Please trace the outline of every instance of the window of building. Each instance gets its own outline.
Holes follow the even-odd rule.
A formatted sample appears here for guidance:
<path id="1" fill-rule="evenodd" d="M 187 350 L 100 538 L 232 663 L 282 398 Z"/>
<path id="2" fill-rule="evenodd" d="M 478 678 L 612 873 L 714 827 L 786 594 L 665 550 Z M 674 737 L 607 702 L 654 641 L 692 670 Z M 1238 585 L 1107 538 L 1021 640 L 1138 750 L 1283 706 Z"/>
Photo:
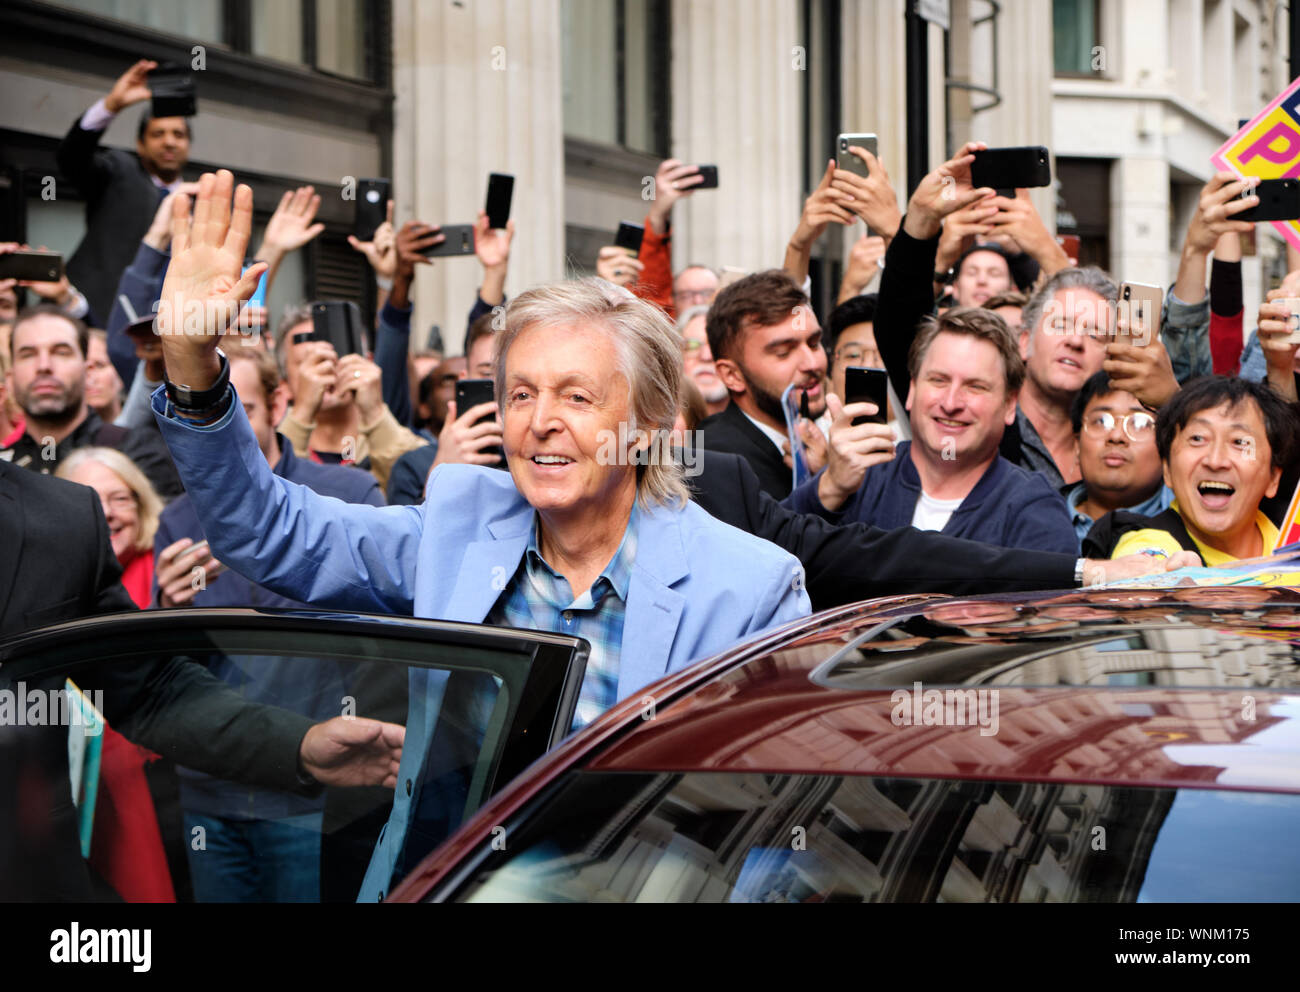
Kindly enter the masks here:
<path id="1" fill-rule="evenodd" d="M 1053 0 L 1054 66 L 1056 75 L 1094 75 L 1094 50 L 1099 44 L 1099 0 Z"/>
<path id="2" fill-rule="evenodd" d="M 669 56 L 669 12 L 667 0 L 564 0 L 562 9 L 564 129 L 567 136 L 660 156 L 667 156 L 670 97 Z"/>
<path id="3" fill-rule="evenodd" d="M 99 16 L 182 37 L 216 43 L 224 43 L 223 28 L 223 0 L 188 0 L 184 3 L 158 3 L 151 0 L 51 0 L 56 4 Z"/>

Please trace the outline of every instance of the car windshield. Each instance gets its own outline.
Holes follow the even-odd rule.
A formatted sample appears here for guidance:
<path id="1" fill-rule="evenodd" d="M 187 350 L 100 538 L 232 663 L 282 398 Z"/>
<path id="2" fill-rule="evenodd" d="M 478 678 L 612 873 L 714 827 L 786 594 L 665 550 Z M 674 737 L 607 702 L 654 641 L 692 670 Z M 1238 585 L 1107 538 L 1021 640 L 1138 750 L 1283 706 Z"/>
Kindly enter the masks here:
<path id="1" fill-rule="evenodd" d="M 506 845 L 485 845 L 473 870 L 451 896 L 455 901 L 750 902 L 1145 902 L 1295 901 L 1300 898 L 1300 796 L 1235 791 L 824 775 L 621 773 L 577 772 L 555 786 L 523 825 L 505 828 Z"/>

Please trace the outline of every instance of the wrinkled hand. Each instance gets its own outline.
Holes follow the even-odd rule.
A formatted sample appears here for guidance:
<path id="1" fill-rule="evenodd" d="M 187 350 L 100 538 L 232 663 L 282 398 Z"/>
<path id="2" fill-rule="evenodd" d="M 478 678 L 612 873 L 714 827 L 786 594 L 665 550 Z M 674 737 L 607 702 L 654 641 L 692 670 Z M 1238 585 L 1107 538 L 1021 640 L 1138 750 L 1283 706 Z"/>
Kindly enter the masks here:
<path id="1" fill-rule="evenodd" d="M 195 551 L 196 542 L 187 537 L 172 543 L 161 551 L 155 565 L 159 605 L 164 608 L 172 608 L 190 605 L 198 591 L 224 570 L 224 566 L 212 556 L 211 549 L 205 542 Z"/>
<path id="2" fill-rule="evenodd" d="M 810 474 L 816 474 L 826 465 L 828 454 L 827 439 L 814 421 L 800 417 L 797 422 L 796 428 L 802 444 L 805 462 Z"/>
<path id="3" fill-rule="evenodd" d="M 300 743 L 299 756 L 302 768 L 320 784 L 338 787 L 376 786 L 391 788 L 396 787 L 406 728 L 399 725 L 365 718 L 347 718 L 340 716 L 311 726 Z"/>
<path id="4" fill-rule="evenodd" d="M 384 407 L 380 366 L 360 354 L 350 354 L 342 357 L 335 365 L 335 391 L 340 396 L 351 395 L 357 406 L 362 427 L 371 427 L 382 415 Z"/>
<path id="5" fill-rule="evenodd" d="M 325 227 L 324 223 L 313 223 L 322 199 L 310 184 L 284 193 L 280 202 L 267 224 L 258 256 L 269 261 L 272 256 L 282 256 L 303 247 L 323 232 Z"/>
<path id="6" fill-rule="evenodd" d="M 985 197 L 953 213 L 944 220 L 936 256 L 936 271 L 946 271 L 954 266 L 966 247 L 974 244 L 976 238 L 990 236 L 993 232 L 998 210 L 991 197 Z"/>
<path id="7" fill-rule="evenodd" d="M 1293 373 L 1296 368 L 1296 358 L 1300 345 L 1300 318 L 1293 316 L 1289 306 L 1282 301 L 1295 293 L 1284 280 L 1283 286 L 1268 293 L 1266 302 L 1259 306 L 1257 335 L 1267 363 L 1269 384 L 1287 400 L 1294 403 L 1297 399 Z"/>
<path id="8" fill-rule="evenodd" d="M 171 379 L 197 389 L 207 389 L 215 380 L 219 365 L 215 353 L 220 334 L 235 322 L 240 309 L 255 291 L 267 264 L 255 263 L 241 276 L 242 265 L 251 231 L 253 204 L 251 188 L 242 184 L 234 191 L 233 212 L 231 202 L 233 175 L 227 170 L 202 176 L 191 222 L 188 197 L 180 194 L 173 202 L 172 256 L 162 289 L 156 326 L 162 332 L 164 356 Z"/>
<path id="9" fill-rule="evenodd" d="M 828 466 L 818 483 L 818 498 L 826 509 L 836 511 L 858 490 L 868 469 L 893 459 L 895 454 L 894 435 L 888 425 L 878 424 L 851 425 L 854 418 L 877 414 L 878 408 L 870 402 L 859 402 L 843 405 L 839 397 L 832 393 L 827 396 L 827 405 L 832 417 L 829 440 Z"/>
<path id="10" fill-rule="evenodd" d="M 1090 559 L 1085 561 L 1083 581 L 1083 587 L 1099 587 L 1112 582 L 1191 567 L 1201 567 L 1204 563 L 1195 552 L 1181 551 L 1166 558 L 1139 553 L 1109 560 L 1098 560 Z"/>
<path id="11" fill-rule="evenodd" d="M 1213 250 L 1217 241 L 1223 234 L 1233 232 L 1240 234 L 1249 233 L 1255 227 L 1251 222 L 1233 220 L 1234 215 L 1258 205 L 1259 199 L 1253 193 L 1245 199 L 1234 199 L 1249 187 L 1253 188 L 1253 182 L 1238 178 L 1229 172 L 1220 172 L 1211 178 L 1202 189 L 1197 208 L 1190 222 L 1185 242 L 1185 249 L 1207 254 Z"/>
<path id="12" fill-rule="evenodd" d="M 805 202 L 798 226 L 790 241 L 790 245 L 800 251 L 808 251 L 831 223 L 849 226 L 854 223 L 855 216 L 849 209 L 849 204 L 855 200 L 853 196 L 834 187 L 836 168 L 833 158 L 828 164 L 818 186 Z"/>
<path id="13" fill-rule="evenodd" d="M 1167 351 L 1158 338 L 1144 346 L 1116 343 L 1106 344 L 1107 357 L 1102 367 L 1109 377 L 1112 390 L 1129 392 L 1148 408 L 1159 410 L 1179 389 Z"/>
<path id="14" fill-rule="evenodd" d="M 148 84 L 148 73 L 159 66 L 156 61 L 141 59 L 120 76 L 105 99 L 105 107 L 110 113 L 117 114 L 124 108 L 151 98 L 151 90 Z"/>
<path id="15" fill-rule="evenodd" d="M 488 270 L 503 268 L 508 262 L 511 244 L 515 230 L 514 220 L 508 220 L 505 229 L 492 229 L 486 211 L 480 211 L 474 225 L 475 243 L 475 253 L 483 267 Z"/>
<path id="16" fill-rule="evenodd" d="M 486 453 L 486 449 L 502 446 L 503 441 L 501 424 L 495 418 L 498 408 L 494 400 L 473 406 L 463 415 L 457 416 L 455 400 L 449 402 L 444 426 L 440 434 L 435 464 L 451 464 L 498 465 L 501 460 L 499 456 Z M 493 420 L 476 425 L 479 419 L 486 416 L 494 416 Z"/>
<path id="17" fill-rule="evenodd" d="M 644 267 L 643 263 L 628 250 L 617 246 L 605 246 L 600 249 L 596 265 L 597 274 L 600 278 L 626 288 L 635 285 Z"/>
<path id="18" fill-rule="evenodd" d="M 909 235 L 920 240 L 928 240 L 939 233 L 944 218 L 983 199 L 993 197 L 997 191 L 987 187 L 973 188 L 970 169 L 976 151 L 986 150 L 987 146 L 984 142 L 968 142 L 954 157 L 926 175 L 918 185 L 909 202 L 905 224 Z"/>
<path id="19" fill-rule="evenodd" d="M 870 230 L 888 240 L 896 234 L 902 219 L 895 192 L 882 162 L 868 150 L 857 146 L 851 146 L 848 151 L 866 164 L 870 175 L 864 178 L 851 171 L 835 168 L 831 188 L 849 197 L 844 204 L 866 223 Z"/>
<path id="20" fill-rule="evenodd" d="M 391 281 L 394 277 L 397 265 L 396 232 L 392 223 L 394 200 L 388 199 L 387 204 L 386 220 L 379 225 L 370 241 L 362 242 L 353 235 L 348 235 L 348 242 L 351 247 L 365 256 L 376 276 Z"/>
<path id="21" fill-rule="evenodd" d="M 167 194 L 160 203 L 153 220 L 142 241 L 158 252 L 167 252 L 170 248 L 172 237 L 172 220 L 176 197 L 183 195 L 190 198 L 199 192 L 199 182 L 183 182 L 173 191 Z"/>

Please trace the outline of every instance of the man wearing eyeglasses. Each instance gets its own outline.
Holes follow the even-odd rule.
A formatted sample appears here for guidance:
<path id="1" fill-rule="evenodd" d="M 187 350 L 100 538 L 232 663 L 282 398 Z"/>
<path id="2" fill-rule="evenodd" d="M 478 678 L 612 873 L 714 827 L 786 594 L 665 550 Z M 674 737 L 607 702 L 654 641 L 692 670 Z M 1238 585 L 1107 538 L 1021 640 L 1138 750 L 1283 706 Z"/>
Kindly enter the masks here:
<path id="1" fill-rule="evenodd" d="M 706 332 L 707 305 L 696 305 L 681 311 L 677 323 L 682 338 L 683 356 L 683 372 L 699 389 L 705 401 L 708 414 L 712 415 L 720 412 L 728 406 L 730 397 L 726 386 L 718 375 Z"/>
<path id="2" fill-rule="evenodd" d="M 1072 410 L 1077 460 L 1083 479 L 1066 492 L 1067 506 L 1081 545 L 1097 520 L 1112 510 L 1127 510 L 1145 517 L 1154 517 L 1168 508 L 1173 498 L 1172 490 L 1163 485 L 1161 464 L 1155 443 L 1155 415 L 1146 409 L 1133 394 L 1122 390 L 1113 390 L 1107 373 L 1099 372 L 1088 379 L 1076 398 Z"/>

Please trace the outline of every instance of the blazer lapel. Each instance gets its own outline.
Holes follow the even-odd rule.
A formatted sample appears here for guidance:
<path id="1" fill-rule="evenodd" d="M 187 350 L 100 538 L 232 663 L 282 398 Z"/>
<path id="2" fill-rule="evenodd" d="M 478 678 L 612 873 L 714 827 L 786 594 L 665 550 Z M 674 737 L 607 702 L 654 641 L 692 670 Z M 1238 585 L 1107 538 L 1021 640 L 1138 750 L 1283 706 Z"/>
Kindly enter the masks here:
<path id="1" fill-rule="evenodd" d="M 623 699 L 666 674 L 673 659 L 674 638 L 665 636 L 665 632 L 676 631 L 687 598 L 669 587 L 689 573 L 680 527 L 680 512 L 661 507 L 640 513 L 637 549 L 630 582 L 620 652 L 618 698 Z"/>
<path id="2" fill-rule="evenodd" d="M 469 622 L 482 622 L 512 578 L 527 546 L 534 518 L 534 511 L 526 502 L 518 511 L 487 525 L 493 539 L 473 542 L 466 546 L 446 611 L 447 619 Z"/>

